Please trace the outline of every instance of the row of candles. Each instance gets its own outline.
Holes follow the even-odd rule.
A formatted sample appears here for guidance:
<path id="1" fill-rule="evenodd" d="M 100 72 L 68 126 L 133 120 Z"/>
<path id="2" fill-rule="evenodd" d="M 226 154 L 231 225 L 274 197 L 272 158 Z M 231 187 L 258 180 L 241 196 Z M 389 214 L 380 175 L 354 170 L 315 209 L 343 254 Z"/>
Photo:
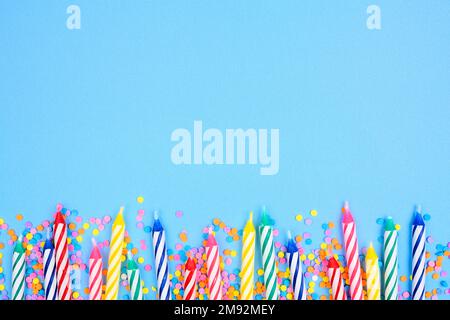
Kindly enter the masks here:
<path id="1" fill-rule="evenodd" d="M 70 300 L 72 294 L 70 281 L 67 239 L 67 226 L 62 212 L 57 212 L 53 228 L 53 240 L 49 229 L 43 250 L 44 286 L 46 300 Z M 384 255 L 383 274 L 380 269 L 378 258 L 371 243 L 365 256 L 366 286 L 367 300 L 381 300 L 381 283 L 384 282 L 384 299 L 389 300 L 396 300 L 398 295 L 398 236 L 393 219 L 389 217 L 385 219 L 384 234 Z M 365 300 L 355 222 L 346 201 L 342 209 L 342 224 L 349 283 L 349 298 L 345 290 L 340 265 L 330 251 L 328 260 L 327 273 L 333 300 Z M 112 230 L 105 290 L 103 295 L 103 266 L 101 253 L 94 239 L 89 261 L 89 300 L 114 300 L 118 298 L 121 267 L 121 260 L 125 229 L 122 206 L 112 226 Z M 276 259 L 273 235 L 273 222 L 264 207 L 259 228 L 260 244 L 267 300 L 277 300 L 279 295 Z M 421 215 L 421 209 L 416 207 L 412 228 L 412 299 L 423 300 L 425 291 L 425 225 Z M 165 231 L 155 211 L 152 235 L 159 300 L 171 300 L 171 292 Z M 240 300 L 253 300 L 256 229 L 253 223 L 253 214 L 251 214 L 243 230 Z M 209 300 L 222 300 L 222 286 L 219 247 L 211 228 L 205 246 L 209 296 Z M 295 300 L 306 300 L 307 294 L 299 250 L 289 231 L 288 233 L 287 257 L 293 295 Z M 20 236 L 14 248 L 13 261 L 12 298 L 16 300 L 24 300 L 25 278 L 25 253 Z M 139 268 L 129 251 L 126 262 L 128 282 L 130 289 L 130 300 L 143 300 L 142 283 Z M 185 264 L 184 283 L 184 300 L 196 300 L 197 286 L 197 265 L 189 254 Z"/>

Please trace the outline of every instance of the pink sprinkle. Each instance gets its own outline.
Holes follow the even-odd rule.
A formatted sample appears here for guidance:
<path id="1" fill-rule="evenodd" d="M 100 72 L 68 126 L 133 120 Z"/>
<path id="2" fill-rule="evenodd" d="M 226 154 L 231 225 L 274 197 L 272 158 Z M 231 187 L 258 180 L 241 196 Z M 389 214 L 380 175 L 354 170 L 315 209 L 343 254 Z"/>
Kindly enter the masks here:
<path id="1" fill-rule="evenodd" d="M 429 261 L 428 264 L 430 267 L 434 267 L 435 265 L 434 261 Z"/>
<path id="2" fill-rule="evenodd" d="M 151 271 L 152 267 L 151 269 L 151 265 L 147 264 L 146 264 L 144 268 L 146 272 L 147 270 L 147 272 Z"/>
<path id="3" fill-rule="evenodd" d="M 144 226 L 145 225 L 141 222 L 138 222 L 137 224 L 137 228 L 142 229 Z"/>
<path id="4" fill-rule="evenodd" d="M 111 217 L 110 216 L 106 216 L 103 218 L 103 222 L 106 224 L 110 222 L 111 221 Z"/>
<path id="5" fill-rule="evenodd" d="M 273 231 L 273 235 L 276 236 L 280 235 L 279 234 L 279 230 L 278 229 L 274 229 Z"/>
<path id="6" fill-rule="evenodd" d="M 76 220 L 77 224 L 78 223 L 82 222 L 82 217 L 81 216 L 77 216 L 75 220 Z"/>
<path id="7" fill-rule="evenodd" d="M 306 225 L 308 225 L 308 226 L 312 224 L 312 219 L 308 218 L 304 220 Z"/>
<path id="8" fill-rule="evenodd" d="M 104 225 L 102 224 L 98 226 L 98 229 L 101 231 L 105 230 L 104 229 Z"/>
<path id="9" fill-rule="evenodd" d="M 174 260 L 177 261 L 181 260 L 180 259 L 180 255 L 179 254 L 175 254 L 174 256 Z"/>
<path id="10" fill-rule="evenodd" d="M 177 210 L 175 214 L 177 218 L 181 218 L 183 216 L 183 212 L 179 210 L 178 211 Z"/>
<path id="11" fill-rule="evenodd" d="M 225 261 L 226 264 L 229 265 L 233 262 L 232 261 L 231 258 L 227 258 Z"/>
<path id="12" fill-rule="evenodd" d="M 146 213 L 145 212 L 143 209 L 139 209 L 138 211 L 138 215 L 141 216 L 142 216 Z"/>
<path id="13" fill-rule="evenodd" d="M 275 246 L 276 248 L 280 248 L 282 244 L 278 241 L 276 243 L 275 241 Z"/>
<path id="14" fill-rule="evenodd" d="M 178 242 L 175 246 L 176 251 L 177 250 L 181 250 L 183 247 L 183 245 L 179 243 Z"/>
<path id="15" fill-rule="evenodd" d="M 137 221 L 142 221 L 143 217 L 140 215 L 139 214 L 136 218 Z"/>
<path id="16" fill-rule="evenodd" d="M 63 205 L 59 203 L 56 205 L 56 211 L 61 211 L 63 207 Z"/>

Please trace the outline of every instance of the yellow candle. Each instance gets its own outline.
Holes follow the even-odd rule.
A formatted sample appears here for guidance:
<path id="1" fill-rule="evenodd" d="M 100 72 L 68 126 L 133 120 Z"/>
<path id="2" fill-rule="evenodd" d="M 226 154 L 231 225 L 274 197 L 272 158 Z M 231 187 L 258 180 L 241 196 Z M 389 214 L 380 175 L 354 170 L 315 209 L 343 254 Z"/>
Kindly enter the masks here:
<path id="1" fill-rule="evenodd" d="M 106 285 L 105 300 L 116 300 L 118 296 L 120 276 L 121 263 L 122 253 L 122 249 L 124 237 L 125 225 L 123 218 L 123 207 L 121 207 L 119 212 L 112 226 L 112 232 L 110 244 L 110 248 L 108 264 L 107 278 Z"/>
<path id="2" fill-rule="evenodd" d="M 367 290 L 368 300 L 380 300 L 380 273 L 379 266 L 378 257 L 371 242 L 367 251 L 365 259 L 366 270 L 367 282 Z"/>
<path id="3" fill-rule="evenodd" d="M 243 231 L 243 243 L 242 256 L 241 279 L 241 300 L 253 300 L 254 278 L 254 268 L 255 246 L 255 228 L 252 221 L 252 216 L 254 214 L 250 211 L 250 216 Z"/>

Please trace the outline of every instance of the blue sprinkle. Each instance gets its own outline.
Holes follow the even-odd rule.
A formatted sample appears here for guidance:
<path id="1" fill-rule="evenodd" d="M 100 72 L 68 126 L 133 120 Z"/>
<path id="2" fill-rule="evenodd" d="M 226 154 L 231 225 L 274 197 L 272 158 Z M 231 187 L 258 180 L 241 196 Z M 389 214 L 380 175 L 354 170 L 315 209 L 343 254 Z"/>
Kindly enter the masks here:
<path id="1" fill-rule="evenodd" d="M 312 243 L 312 239 L 309 238 L 305 240 L 305 242 L 307 245 L 311 245 Z"/>
<path id="2" fill-rule="evenodd" d="M 377 224 L 379 225 L 383 225 L 384 223 L 384 219 L 382 218 L 378 218 L 376 221 Z"/>
<path id="3" fill-rule="evenodd" d="M 428 214 L 425 214 L 423 217 L 423 218 L 425 221 L 429 221 L 431 218 L 432 217 Z"/>
<path id="4" fill-rule="evenodd" d="M 440 282 L 441 286 L 446 287 L 448 287 L 448 283 L 447 282 L 443 280 L 443 281 Z"/>

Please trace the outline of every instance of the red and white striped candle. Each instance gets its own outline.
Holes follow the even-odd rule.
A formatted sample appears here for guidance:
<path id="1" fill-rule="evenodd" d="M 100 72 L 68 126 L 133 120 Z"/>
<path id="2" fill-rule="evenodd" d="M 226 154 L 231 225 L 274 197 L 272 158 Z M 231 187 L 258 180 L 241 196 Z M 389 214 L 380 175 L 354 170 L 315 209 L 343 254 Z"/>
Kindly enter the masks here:
<path id="1" fill-rule="evenodd" d="M 222 300 L 222 289 L 220 267 L 220 263 L 219 250 L 218 245 L 210 227 L 209 234 L 205 248 L 207 259 L 207 270 L 208 280 L 209 296 L 209 300 Z"/>
<path id="2" fill-rule="evenodd" d="M 58 292 L 60 300 L 70 300 L 71 298 L 70 270 L 68 255 L 67 232 L 67 226 L 64 217 L 60 211 L 58 211 L 55 218 L 54 227 L 54 239 L 56 263 L 56 270 L 58 286 Z"/>
<path id="3" fill-rule="evenodd" d="M 331 285 L 332 292 L 332 296 L 333 300 L 346 300 L 347 298 L 344 288 L 344 286 L 339 264 L 334 257 L 331 257 L 328 261 L 328 266 L 327 273 L 329 281 Z"/>
<path id="4" fill-rule="evenodd" d="M 354 220 L 352 215 L 350 211 L 348 202 L 345 202 L 343 209 L 343 217 L 342 224 L 344 236 L 345 250 L 348 270 L 350 285 L 350 294 L 352 300 L 364 300 L 363 287 L 362 283 L 361 270 L 359 255 L 358 242 L 356 232 L 356 228 Z"/>
<path id="5" fill-rule="evenodd" d="M 194 300 L 196 299 L 197 289 L 197 269 L 194 260 L 190 257 L 189 256 L 185 265 L 184 287 L 184 294 L 183 299 L 186 300 Z"/>
<path id="6" fill-rule="evenodd" d="M 90 255 L 89 262 L 89 300 L 102 300 L 102 290 L 103 282 L 102 271 L 103 267 L 102 258 L 100 251 L 94 238 L 92 238 L 93 248 Z"/>

